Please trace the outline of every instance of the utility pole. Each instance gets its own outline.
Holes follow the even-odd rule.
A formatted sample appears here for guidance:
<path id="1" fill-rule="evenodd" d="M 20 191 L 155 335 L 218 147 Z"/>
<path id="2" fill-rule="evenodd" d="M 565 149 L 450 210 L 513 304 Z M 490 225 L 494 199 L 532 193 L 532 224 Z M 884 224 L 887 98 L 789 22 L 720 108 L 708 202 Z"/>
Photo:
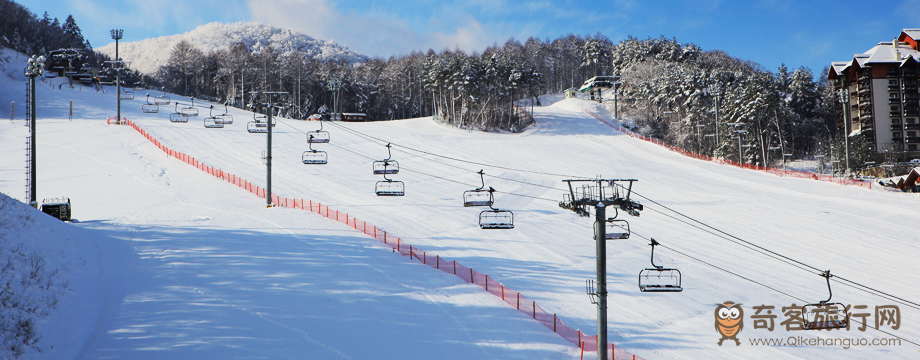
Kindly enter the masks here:
<path id="1" fill-rule="evenodd" d="M 43 74 L 43 65 L 45 61 L 44 55 L 39 57 L 33 56 L 28 61 L 28 65 L 24 71 L 24 75 L 29 78 L 29 86 L 30 138 L 30 153 L 29 200 L 29 204 L 35 208 L 38 208 L 37 197 L 36 155 L 37 151 L 36 146 L 36 121 L 37 117 L 36 112 L 36 91 L 35 78 Z"/>

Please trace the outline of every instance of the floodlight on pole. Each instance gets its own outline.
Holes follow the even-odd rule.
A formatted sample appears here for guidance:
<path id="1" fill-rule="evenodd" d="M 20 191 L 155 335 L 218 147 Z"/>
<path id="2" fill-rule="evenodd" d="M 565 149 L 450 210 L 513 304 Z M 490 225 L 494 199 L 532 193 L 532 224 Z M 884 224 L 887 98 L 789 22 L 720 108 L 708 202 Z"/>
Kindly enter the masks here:
<path id="1" fill-rule="evenodd" d="M 37 197 L 36 156 L 36 123 L 37 115 L 36 117 L 35 80 L 36 77 L 43 75 L 43 68 L 45 60 L 45 56 L 33 56 L 28 60 L 28 64 L 24 71 L 24 75 L 29 78 L 29 98 L 30 102 L 29 106 L 30 120 L 30 139 L 29 158 L 30 162 L 29 175 L 29 204 L 38 209 Z"/>
<path id="2" fill-rule="evenodd" d="M 113 29 L 109 31 L 113 40 L 114 39 L 116 43 L 116 53 L 114 66 L 116 71 L 116 103 L 117 107 L 116 118 L 116 124 L 121 124 L 121 81 L 120 83 L 121 60 L 119 56 L 119 48 L 118 44 L 120 39 L 122 39 L 124 30 L 122 29 Z"/>

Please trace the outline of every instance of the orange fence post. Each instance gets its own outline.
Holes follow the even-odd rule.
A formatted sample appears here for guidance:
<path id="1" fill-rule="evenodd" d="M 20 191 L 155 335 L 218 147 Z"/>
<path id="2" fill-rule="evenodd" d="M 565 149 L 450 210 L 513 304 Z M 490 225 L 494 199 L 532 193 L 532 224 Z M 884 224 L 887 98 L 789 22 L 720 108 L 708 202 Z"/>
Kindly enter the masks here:
<path id="1" fill-rule="evenodd" d="M 520 310 L 520 294 L 518 291 L 517 296 L 517 309 Z"/>
<path id="2" fill-rule="evenodd" d="M 535 320 L 536 318 L 535 314 L 536 312 L 535 301 L 532 301 L 533 317 Z"/>
<path id="3" fill-rule="evenodd" d="M 475 284 L 474 280 L 473 275 L 473 269 L 470 268 L 470 273 L 471 283 Z"/>
<path id="4" fill-rule="evenodd" d="M 485 290 L 488 291 L 488 276 L 486 273 L 485 278 Z"/>
<path id="5" fill-rule="evenodd" d="M 454 259 L 453 264 L 453 268 L 454 266 L 453 272 L 455 276 L 456 274 L 456 262 Z"/>
<path id="6" fill-rule="evenodd" d="M 503 301 L 505 300 L 504 293 L 504 289 L 503 284 L 499 284 L 501 285 L 501 297 Z"/>
<path id="7" fill-rule="evenodd" d="M 553 325 L 554 332 L 557 332 L 556 324 L 557 322 L 557 316 L 558 315 L 554 314 L 554 327 Z"/>
<path id="8" fill-rule="evenodd" d="M 439 255 L 436 255 L 436 269 L 439 269 Z"/>

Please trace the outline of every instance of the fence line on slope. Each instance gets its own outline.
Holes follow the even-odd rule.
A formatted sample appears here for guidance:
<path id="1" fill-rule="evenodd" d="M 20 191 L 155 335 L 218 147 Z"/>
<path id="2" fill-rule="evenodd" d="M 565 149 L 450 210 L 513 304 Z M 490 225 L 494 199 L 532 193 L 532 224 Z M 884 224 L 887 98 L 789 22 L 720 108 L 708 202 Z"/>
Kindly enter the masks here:
<path id="1" fill-rule="evenodd" d="M 571 328 L 556 314 L 548 313 L 533 300 L 491 278 L 487 274 L 483 274 L 452 260 L 428 253 L 373 225 L 319 203 L 304 199 L 286 198 L 271 193 L 272 204 L 276 206 L 309 211 L 341 223 L 365 234 L 391 247 L 394 251 L 433 268 L 458 277 L 465 281 L 479 286 L 508 304 L 552 330 L 564 339 L 572 343 L 584 351 L 597 352 L 597 335 L 585 335 L 580 330 Z M 233 174 L 205 164 L 186 154 L 169 148 L 132 121 L 125 119 L 122 123 L 131 127 L 168 155 L 180 160 L 205 172 L 248 191 L 257 196 L 264 199 L 266 195 L 265 189 Z M 608 359 L 641 359 L 608 342 Z"/>
<path id="2" fill-rule="evenodd" d="M 615 124 L 590 111 L 583 109 L 584 112 L 606 125 L 628 136 L 658 145 L 691 158 L 753 170 L 760 171 L 783 177 L 791 177 L 816 180 L 836 183 L 842 185 L 852 185 L 872 189 L 872 182 L 831 176 L 800 171 L 786 170 L 749 164 L 742 164 L 736 161 L 699 154 L 689 151 L 667 144 L 661 140 L 637 134 L 628 129 Z"/>

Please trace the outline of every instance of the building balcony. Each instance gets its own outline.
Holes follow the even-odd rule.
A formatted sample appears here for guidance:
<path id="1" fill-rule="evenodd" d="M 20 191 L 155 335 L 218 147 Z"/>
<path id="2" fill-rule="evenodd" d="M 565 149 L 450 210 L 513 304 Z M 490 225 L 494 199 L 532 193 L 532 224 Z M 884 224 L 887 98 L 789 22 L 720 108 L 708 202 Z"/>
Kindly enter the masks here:
<path id="1" fill-rule="evenodd" d="M 905 124 L 904 127 L 905 129 L 910 130 L 920 130 L 920 124 Z"/>
<path id="2" fill-rule="evenodd" d="M 893 143 L 903 143 L 903 138 L 901 137 L 892 137 L 892 139 L 891 139 Z"/>
<path id="3" fill-rule="evenodd" d="M 900 112 L 898 111 L 891 111 L 890 113 L 890 117 L 898 117 L 900 116 Z"/>
<path id="4" fill-rule="evenodd" d="M 903 84 L 903 89 L 906 91 L 916 91 L 918 88 L 916 84 L 910 85 L 905 84 L 904 86 Z"/>
<path id="5" fill-rule="evenodd" d="M 906 140 L 907 143 L 920 143 L 920 137 L 907 137 Z"/>
<path id="6" fill-rule="evenodd" d="M 896 91 L 900 90 L 900 86 L 896 85 L 888 85 L 888 90 L 891 91 Z"/>
<path id="7" fill-rule="evenodd" d="M 869 93 L 870 89 L 869 89 L 865 87 L 860 87 L 857 91 L 858 94 L 860 95 L 864 95 Z"/>
<path id="8" fill-rule="evenodd" d="M 904 77 L 913 77 L 917 75 L 916 71 L 912 70 L 903 70 L 902 73 Z"/>
<path id="9" fill-rule="evenodd" d="M 890 125 L 890 127 L 891 130 L 896 130 L 898 131 L 902 130 L 902 125 L 900 124 L 894 124 Z"/>
<path id="10" fill-rule="evenodd" d="M 872 115 L 862 115 L 864 116 L 860 116 L 858 120 L 864 123 L 869 123 L 873 121 L 873 119 Z"/>
<path id="11" fill-rule="evenodd" d="M 889 98 L 888 104 L 900 104 L 900 102 L 901 102 L 899 98 Z"/>
<path id="12" fill-rule="evenodd" d="M 920 111 L 916 110 L 907 110 L 904 112 L 905 116 L 920 116 Z"/>

